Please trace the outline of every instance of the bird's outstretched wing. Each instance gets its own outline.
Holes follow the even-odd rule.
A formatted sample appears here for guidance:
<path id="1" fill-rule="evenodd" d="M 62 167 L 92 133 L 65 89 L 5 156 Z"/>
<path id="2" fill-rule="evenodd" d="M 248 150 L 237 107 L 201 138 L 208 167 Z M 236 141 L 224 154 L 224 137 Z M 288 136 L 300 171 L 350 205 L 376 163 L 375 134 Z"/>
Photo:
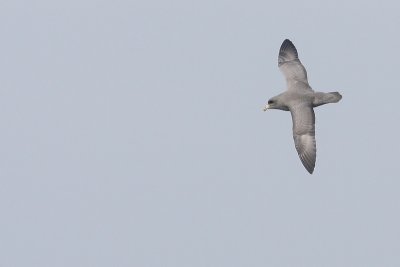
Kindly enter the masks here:
<path id="1" fill-rule="evenodd" d="M 304 166 L 311 175 L 314 170 L 316 159 L 316 152 L 315 129 L 315 117 L 314 113 L 313 108 L 306 105 L 300 105 L 290 109 L 292 117 L 293 125 L 293 135 L 295 146 L 301 161 Z"/>
<path id="2" fill-rule="evenodd" d="M 278 65 L 286 79 L 287 83 L 288 90 L 296 89 L 299 86 L 292 86 L 299 82 L 303 83 L 304 88 L 312 90 L 308 85 L 307 74 L 305 67 L 302 64 L 299 59 L 297 50 L 293 43 L 289 39 L 285 39 L 280 48 L 278 60 Z"/>

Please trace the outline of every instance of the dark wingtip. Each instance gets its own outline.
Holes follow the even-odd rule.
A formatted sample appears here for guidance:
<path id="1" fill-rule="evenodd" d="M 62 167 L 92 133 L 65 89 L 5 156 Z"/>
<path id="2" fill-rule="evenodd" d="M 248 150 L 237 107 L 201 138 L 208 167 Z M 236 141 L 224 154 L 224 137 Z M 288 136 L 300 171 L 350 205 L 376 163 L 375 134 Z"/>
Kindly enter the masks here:
<path id="1" fill-rule="evenodd" d="M 307 171 L 311 174 L 313 174 L 314 168 L 315 168 L 315 164 L 313 164 L 308 162 L 304 164 L 303 164 Z"/>
<path id="2" fill-rule="evenodd" d="M 288 39 L 285 39 L 282 44 L 280 48 L 279 53 L 278 63 L 281 64 L 286 61 L 295 60 L 293 59 L 298 59 L 298 53 L 296 48 L 292 42 Z"/>
<path id="3" fill-rule="evenodd" d="M 286 43 L 289 44 L 293 44 L 289 39 L 285 39 L 282 44 L 282 45 Z"/>
<path id="4" fill-rule="evenodd" d="M 312 160 L 307 153 L 306 153 L 299 155 L 299 156 L 303 165 L 307 171 L 311 174 L 313 173 L 315 166 L 315 160 Z"/>
<path id="5" fill-rule="evenodd" d="M 289 39 L 285 39 L 282 44 L 280 50 L 280 51 L 284 51 L 288 49 L 288 48 L 293 49 L 296 51 L 297 54 L 297 51 L 293 43 Z"/>

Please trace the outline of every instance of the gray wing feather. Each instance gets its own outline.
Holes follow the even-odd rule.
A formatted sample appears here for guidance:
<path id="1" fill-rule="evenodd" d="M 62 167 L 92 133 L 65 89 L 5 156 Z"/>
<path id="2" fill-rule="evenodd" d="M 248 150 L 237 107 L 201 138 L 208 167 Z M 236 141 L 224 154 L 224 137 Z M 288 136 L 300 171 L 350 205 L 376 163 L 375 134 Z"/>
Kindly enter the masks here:
<path id="1" fill-rule="evenodd" d="M 293 135 L 295 146 L 301 161 L 304 166 L 311 175 L 314 170 L 316 159 L 316 152 L 315 129 L 315 117 L 313 108 L 305 105 L 301 105 L 290 109 L 292 117 L 293 125 Z"/>
<path id="2" fill-rule="evenodd" d="M 289 39 L 285 39 L 280 48 L 278 60 L 278 65 L 280 69 L 285 77 L 287 82 L 288 90 L 296 88 L 295 84 L 298 82 L 304 83 L 304 84 L 308 85 L 307 74 L 306 70 L 302 64 L 299 59 L 297 50 L 293 43 Z"/>

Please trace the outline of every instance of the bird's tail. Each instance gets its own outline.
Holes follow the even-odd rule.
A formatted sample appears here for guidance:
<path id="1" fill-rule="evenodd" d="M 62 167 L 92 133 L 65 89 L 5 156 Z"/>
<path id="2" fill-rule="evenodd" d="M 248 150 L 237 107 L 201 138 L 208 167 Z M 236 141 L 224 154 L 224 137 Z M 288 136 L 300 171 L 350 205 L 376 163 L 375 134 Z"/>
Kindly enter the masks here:
<path id="1" fill-rule="evenodd" d="M 342 95 L 338 92 L 330 92 L 326 94 L 326 99 L 327 103 L 335 103 L 339 102 L 342 98 Z"/>
<path id="2" fill-rule="evenodd" d="M 315 95 L 313 105 L 315 107 L 325 104 L 331 103 L 335 103 L 339 102 L 342 98 L 342 95 L 338 92 L 332 92 L 326 93 L 320 92 L 316 92 Z"/>

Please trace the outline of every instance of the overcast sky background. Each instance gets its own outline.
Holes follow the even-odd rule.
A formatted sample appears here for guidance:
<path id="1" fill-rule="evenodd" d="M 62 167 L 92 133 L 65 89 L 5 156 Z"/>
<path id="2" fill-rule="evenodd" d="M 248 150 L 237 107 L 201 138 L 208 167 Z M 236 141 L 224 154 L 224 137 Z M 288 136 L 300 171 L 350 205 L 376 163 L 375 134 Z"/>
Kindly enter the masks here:
<path id="1" fill-rule="evenodd" d="M 0 267 L 109 266 L 161 267 L 324 266 L 400 266 L 400 204 L 399 119 L 400 5 L 394 1 L 230 1 L 226 0 L 182 1 L 89 1 L 34 1 L 2 0 L 0 6 Z M 262 108 L 269 98 L 281 92 L 287 86 L 277 66 L 278 50 L 285 37 L 293 41 L 308 72 L 311 86 L 318 91 L 340 91 L 343 97 L 341 102 L 316 108 L 317 163 L 314 175 L 309 175 L 300 162 L 293 144 L 290 113 L 279 111 L 262 112 Z"/>

